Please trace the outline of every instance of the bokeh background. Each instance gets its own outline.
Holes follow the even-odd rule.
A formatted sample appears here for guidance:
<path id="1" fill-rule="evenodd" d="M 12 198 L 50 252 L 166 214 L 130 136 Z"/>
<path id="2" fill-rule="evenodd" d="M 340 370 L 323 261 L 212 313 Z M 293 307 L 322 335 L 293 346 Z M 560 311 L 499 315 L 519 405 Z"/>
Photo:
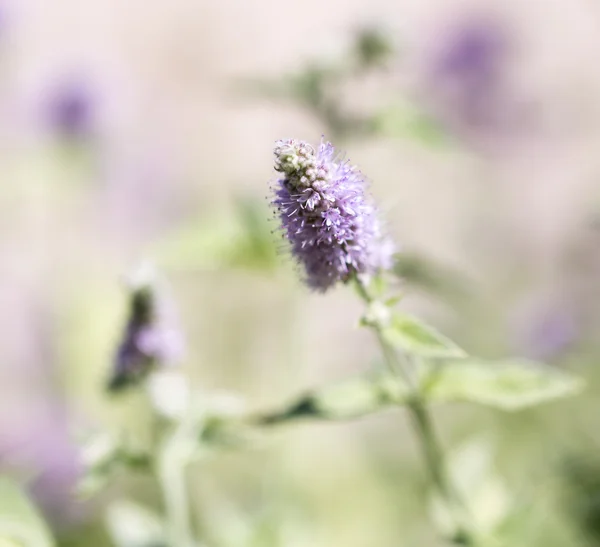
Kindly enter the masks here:
<path id="1" fill-rule="evenodd" d="M 74 431 L 87 428 L 141 431 L 148 425 L 148 406 L 136 393 L 114 398 L 104 391 L 127 308 L 122 278 L 142 260 L 152 260 L 168 281 L 188 347 L 183 369 L 201 391 L 235 393 L 250 410 L 276 407 L 305 390 L 369 368 L 379 357 L 371 336 L 356 327 L 361 308 L 348 289 L 324 296 L 307 292 L 276 233 L 268 203 L 273 141 L 280 138 L 331 139 L 367 174 L 389 228 L 402 252 L 397 271 L 405 278 L 406 307 L 422 315 L 472 353 L 487 357 L 526 356 L 581 373 L 589 388 L 577 398 L 513 415 L 456 405 L 435 414 L 447 448 L 491 446 L 490 466 L 497 470 L 503 485 L 491 506 L 510 496 L 515 516 L 504 525 L 515 532 L 511 545 L 556 547 L 600 545 L 600 466 L 598 380 L 600 289 L 600 5 L 590 0 L 421 1 L 353 0 L 318 2 L 151 0 L 2 0 L 0 7 L 0 309 L 0 462 L 4 471 L 24 483 L 56 533 L 60 546 L 112 546 L 104 525 L 108 506 L 122 496 L 160 509 L 157 485 L 132 473 L 84 502 L 73 494 L 82 470 Z M 256 446 L 209 457 L 189 473 L 196 525 L 208 546 L 439 546 L 428 518 L 429 504 L 424 470 L 405 416 L 399 410 L 350 423 L 300 424 L 275 430 Z"/>

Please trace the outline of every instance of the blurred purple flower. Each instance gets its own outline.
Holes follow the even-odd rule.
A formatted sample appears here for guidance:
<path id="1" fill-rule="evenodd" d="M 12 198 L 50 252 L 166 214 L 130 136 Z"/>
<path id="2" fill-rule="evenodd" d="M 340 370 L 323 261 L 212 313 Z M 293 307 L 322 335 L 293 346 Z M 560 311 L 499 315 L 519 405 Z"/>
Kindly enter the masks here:
<path id="1" fill-rule="evenodd" d="M 563 308 L 552 310 L 545 310 L 541 313 L 537 313 L 527 318 L 525 322 L 520 325 L 518 336 L 518 352 L 532 359 L 549 360 L 559 355 L 568 349 L 577 339 L 579 330 L 576 320 L 570 312 Z"/>
<path id="2" fill-rule="evenodd" d="M 277 182 L 273 203 L 279 214 L 282 230 L 290 242 L 293 256 L 304 266 L 307 285 L 317 290 L 324 291 L 334 286 L 338 281 L 347 282 L 353 274 L 374 274 L 379 268 L 391 267 L 391 252 L 381 253 L 382 248 L 391 249 L 382 236 L 375 209 L 366 193 L 366 184 L 364 178 L 357 168 L 337 154 L 331 143 L 322 141 L 317 150 L 305 142 L 291 139 L 278 141 L 275 148 L 275 169 L 284 175 Z"/>
<path id="3" fill-rule="evenodd" d="M 110 391 L 117 391 L 123 388 L 137 383 L 145 378 L 149 372 L 158 366 L 173 364 L 181 358 L 183 351 L 183 339 L 181 334 L 170 319 L 166 308 L 167 304 L 164 293 L 159 293 L 155 283 L 151 281 L 136 281 L 131 291 L 129 309 L 129 317 L 121 340 L 117 349 L 111 378 L 108 386 Z"/>
<path id="4" fill-rule="evenodd" d="M 38 465 L 42 468 L 31 484 L 31 492 L 51 520 L 58 524 L 67 524 L 74 519 L 81 517 L 81 508 L 75 504 L 75 490 L 83 470 L 78 451 L 70 435 L 66 418 L 56 417 L 46 425 L 39 424 L 39 429 L 36 433 L 33 448 L 38 455 Z"/>
<path id="5" fill-rule="evenodd" d="M 22 408 L 14 408 L 12 412 L 11 426 L 4 423 L 0 437 L 0 463 L 4 469 L 22 470 L 27 476 L 31 476 L 29 483 L 31 495 L 40 506 L 49 520 L 56 526 L 66 526 L 82 516 L 82 507 L 74 503 L 74 492 L 82 471 L 78 451 L 70 437 L 68 419 L 64 411 L 55 402 L 45 401 L 36 407 L 29 405 Z"/>
<path id="6" fill-rule="evenodd" d="M 484 81 L 493 77 L 497 67 L 497 62 L 504 49 L 504 42 L 503 37 L 495 26 L 472 21 L 462 28 L 456 29 L 456 33 L 452 38 L 447 49 L 438 61 L 438 74 L 443 75 L 464 77 L 470 80 Z"/>
<path id="7" fill-rule="evenodd" d="M 509 46 L 509 38 L 505 27 L 498 21 L 489 17 L 473 16 L 459 22 L 442 34 L 441 42 L 433 56 L 430 72 L 430 85 L 432 94 L 443 102 L 460 120 L 468 125 L 486 125 L 494 121 L 495 110 L 500 97 Z"/>
<path id="8" fill-rule="evenodd" d="M 49 121 L 53 129 L 64 137 L 78 139 L 88 136 L 94 129 L 94 120 L 95 98 L 90 84 L 82 79 L 73 79 L 64 81 L 51 91 L 48 106 L 48 113 Z"/>

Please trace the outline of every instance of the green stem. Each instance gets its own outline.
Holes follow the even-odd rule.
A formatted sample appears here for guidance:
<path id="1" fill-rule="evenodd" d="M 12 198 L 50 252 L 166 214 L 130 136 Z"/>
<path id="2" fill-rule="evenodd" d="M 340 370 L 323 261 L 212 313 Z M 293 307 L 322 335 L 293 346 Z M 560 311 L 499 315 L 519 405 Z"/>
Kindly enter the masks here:
<path id="1" fill-rule="evenodd" d="M 455 532 L 452 538 L 452 543 L 475 547 L 476 541 L 473 532 L 469 529 L 465 506 L 447 474 L 444 453 L 435 431 L 429 410 L 421 392 L 414 368 L 409 362 L 401 361 L 395 349 L 385 340 L 381 325 L 375 324 L 371 326 L 375 332 L 383 353 L 386 363 L 393 374 L 401 376 L 412 391 L 407 404 L 414 425 L 414 429 L 419 439 L 427 468 L 434 486 L 453 518 L 455 527 Z M 356 277 L 355 282 L 359 294 L 366 304 L 371 304 L 375 300 L 369 293 L 367 288 L 361 280 Z"/>
<path id="2" fill-rule="evenodd" d="M 178 436 L 176 431 L 173 437 L 167 440 L 159 464 L 158 474 L 162 489 L 167 520 L 167 533 L 169 547 L 194 547 L 194 542 L 190 522 L 191 522 L 189 500 L 186 485 L 186 467 L 184 459 L 179 456 Z"/>
<path id="3" fill-rule="evenodd" d="M 419 397 L 415 397 L 408 404 L 415 427 L 423 452 L 431 480 L 452 516 L 454 523 L 455 529 L 452 541 L 457 544 L 473 546 L 476 544 L 472 531 L 468 527 L 464 503 L 447 475 L 444 454 L 435 432 L 429 411 L 423 400 Z"/>
<path id="4" fill-rule="evenodd" d="M 188 442 L 189 436 L 188 423 L 184 421 L 176 425 L 167 424 L 157 413 L 153 413 L 151 427 L 152 454 L 156 454 L 148 462 L 160 487 L 163 499 L 166 518 L 166 538 L 168 547 L 192 547 L 196 545 L 192 531 L 190 501 L 186 487 L 187 480 L 186 476 L 189 446 Z M 153 408 L 149 390 L 145 390 L 149 408 Z"/>

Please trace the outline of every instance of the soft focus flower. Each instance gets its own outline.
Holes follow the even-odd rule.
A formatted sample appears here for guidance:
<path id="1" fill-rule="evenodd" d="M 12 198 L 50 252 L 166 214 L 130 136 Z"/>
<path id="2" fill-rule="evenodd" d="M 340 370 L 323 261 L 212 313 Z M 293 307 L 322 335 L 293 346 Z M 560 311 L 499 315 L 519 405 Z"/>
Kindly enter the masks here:
<path id="1" fill-rule="evenodd" d="M 340 156 L 329 142 L 322 141 L 317 150 L 305 142 L 291 139 L 278 141 L 275 148 L 275 169 L 282 174 L 276 185 L 273 203 L 277 209 L 284 234 L 291 243 L 292 254 L 304 268 L 307 285 L 322 292 L 332 287 L 339 281 L 346 282 L 355 274 L 374 274 L 378 269 L 390 267 L 392 256 L 386 241 L 382 236 L 376 212 L 366 192 L 366 182 L 358 169 Z M 380 251 L 385 248 L 389 251 L 384 253 Z"/>
<path id="2" fill-rule="evenodd" d="M 28 477 L 28 485 L 31 495 L 53 525 L 61 527 L 73 524 L 86 513 L 82 506 L 74 503 L 73 492 L 82 472 L 77 450 L 70 435 L 71 420 L 60 403 L 50 398 L 26 401 L 7 412 L 5 408 L 3 419 L 0 423 L 0 464 L 3 472 Z"/>
<path id="3" fill-rule="evenodd" d="M 505 39 L 499 28 L 491 22 L 471 20 L 456 28 L 449 38 L 447 46 L 438 59 L 436 68 L 439 74 L 449 77 L 463 77 L 469 81 L 482 83 L 492 78 L 497 71 L 497 63 L 505 50 Z"/>
<path id="4" fill-rule="evenodd" d="M 577 326 L 575 320 L 572 315 L 565 311 L 558 311 L 557 313 L 540 318 L 538 323 L 533 324 L 529 333 L 529 341 L 530 345 L 529 352 L 535 357 L 541 359 L 550 359 L 563 352 L 576 340 L 578 332 Z"/>
<path id="5" fill-rule="evenodd" d="M 507 30 L 501 22 L 488 16 L 484 17 L 472 16 L 460 21 L 446 31 L 440 33 L 440 43 L 431 61 L 430 89 L 433 96 L 461 122 L 469 126 L 492 126 L 501 114 L 503 100 L 506 68 L 510 44 Z"/>
<path id="6" fill-rule="evenodd" d="M 49 121 L 55 131 L 65 137 L 72 138 L 82 138 L 88 135 L 94 128 L 94 108 L 95 99 L 88 83 L 81 80 L 72 79 L 64 81 L 51 92 L 48 107 L 48 113 Z"/>
<path id="7" fill-rule="evenodd" d="M 173 323 L 168 313 L 166 300 L 164 294 L 160 293 L 154 281 L 147 279 L 138 279 L 133 282 L 130 299 L 129 310 L 129 318 L 116 354 L 112 376 L 109 383 L 109 389 L 114 391 L 138 382 L 144 378 L 149 372 L 158 366 L 173 364 L 180 359 L 183 349 L 183 340 L 180 332 Z"/>
<path id="8" fill-rule="evenodd" d="M 527 357 L 542 360 L 551 360 L 563 354 L 576 343 L 580 335 L 580 331 L 578 323 L 568 304 L 563 304 L 559 306 L 544 307 L 531 310 L 520 319 L 516 324 L 517 329 L 516 338 L 517 351 Z"/>

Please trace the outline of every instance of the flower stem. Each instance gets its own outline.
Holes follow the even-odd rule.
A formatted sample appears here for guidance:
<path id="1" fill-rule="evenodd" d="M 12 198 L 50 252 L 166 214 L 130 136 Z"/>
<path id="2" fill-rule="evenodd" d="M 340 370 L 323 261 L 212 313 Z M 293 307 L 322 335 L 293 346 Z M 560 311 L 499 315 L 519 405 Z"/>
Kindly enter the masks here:
<path id="1" fill-rule="evenodd" d="M 401 360 L 395 348 L 385 341 L 381 324 L 374 323 L 370 326 L 375 332 L 387 365 L 393 374 L 402 378 L 410 388 L 411 393 L 406 404 L 409 410 L 415 432 L 420 442 L 427 468 L 433 485 L 454 520 L 454 535 L 450 538 L 453 544 L 475 547 L 477 543 L 473 532 L 468 525 L 468 520 L 464 503 L 447 474 L 444 453 L 435 431 L 429 410 L 421 392 L 415 369 L 412 363 L 405 359 Z M 357 277 L 354 281 L 359 294 L 366 304 L 372 304 L 375 300 L 370 294 L 365 284 Z"/>
<path id="2" fill-rule="evenodd" d="M 415 427 L 423 452 L 432 482 L 452 515 L 455 528 L 452 538 L 453 543 L 464 545 L 475 546 L 475 540 L 467 525 L 464 504 L 450 480 L 446 471 L 444 455 L 433 426 L 432 420 L 427 406 L 420 397 L 415 397 L 408 404 Z"/>
<path id="3" fill-rule="evenodd" d="M 186 484 L 186 468 L 185 461 L 181 458 L 178 443 L 177 431 L 172 438 L 167 439 L 159 464 L 158 474 L 162 489 L 167 519 L 167 535 L 170 547 L 191 547 L 195 545 L 191 531 L 189 502 Z"/>

